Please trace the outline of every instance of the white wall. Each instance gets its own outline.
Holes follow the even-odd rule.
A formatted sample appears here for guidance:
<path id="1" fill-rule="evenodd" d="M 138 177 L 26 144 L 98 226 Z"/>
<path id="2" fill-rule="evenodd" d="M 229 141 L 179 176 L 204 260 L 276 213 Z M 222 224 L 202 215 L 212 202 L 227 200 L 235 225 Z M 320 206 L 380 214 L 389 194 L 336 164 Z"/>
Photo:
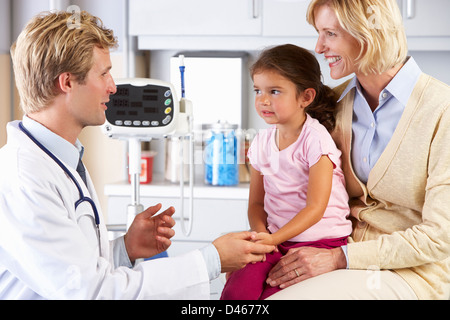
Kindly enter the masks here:
<path id="1" fill-rule="evenodd" d="M 10 0 L 0 0 L 0 31 L 1 29 L 0 36 L 0 54 L 4 54 L 9 52 L 10 43 L 11 29 L 10 12 L 11 8 L 10 4 Z"/>
<path id="2" fill-rule="evenodd" d="M 415 60 L 418 64 L 422 71 L 432 76 L 445 83 L 450 85 L 450 51 L 411 51 L 409 54 L 414 57 Z"/>
<path id="3" fill-rule="evenodd" d="M 5 11 L 4 9 L 11 1 L 13 13 L 12 17 L 13 39 L 16 39 L 27 22 L 34 16 L 40 13 L 55 8 L 50 8 L 51 4 L 60 10 L 64 10 L 70 5 L 75 5 L 79 6 L 81 10 L 87 11 L 101 18 L 103 22 L 108 28 L 112 28 L 119 39 L 120 44 L 123 44 L 124 21 L 124 10 L 125 0 L 58 0 L 54 1 L 48 0 L 0 0 L 0 7 L 1 11 Z M 118 51 L 122 51 L 120 47 Z M 2 22 L 0 21 L 0 27 Z"/>
<path id="4" fill-rule="evenodd" d="M 0 77 L 0 147 L 6 143 L 6 123 L 11 119 L 11 82 L 10 59 L 9 51 L 11 40 L 11 29 L 10 10 L 11 12 L 10 0 L 0 0 Z"/>
<path id="5" fill-rule="evenodd" d="M 44 11 L 48 11 L 50 9 L 49 4 L 49 0 L 11 0 L 12 10 L 12 14 L 11 18 L 12 28 L 12 33 L 13 41 L 17 38 L 20 33 L 29 20 L 34 16 Z"/>

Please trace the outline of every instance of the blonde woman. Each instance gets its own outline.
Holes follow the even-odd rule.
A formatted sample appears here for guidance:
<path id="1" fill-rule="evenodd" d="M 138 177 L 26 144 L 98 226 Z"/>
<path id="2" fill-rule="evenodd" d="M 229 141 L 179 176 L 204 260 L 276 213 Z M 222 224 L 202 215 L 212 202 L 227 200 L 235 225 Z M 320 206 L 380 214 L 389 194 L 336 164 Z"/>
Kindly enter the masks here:
<path id="1" fill-rule="evenodd" d="M 407 57 L 407 43 L 399 9 L 395 0 L 378 1 L 324 0 L 312 0 L 307 17 L 319 34 L 316 52 L 324 55 L 328 62 L 332 78 L 339 79 L 355 72 L 355 78 L 335 89 L 339 97 L 336 117 L 337 123 L 332 136 L 343 153 L 343 165 L 354 228 L 347 247 L 325 250 L 313 248 L 300 248 L 292 250 L 270 271 L 268 284 L 288 288 L 274 295 L 272 299 L 448 299 L 450 286 L 450 150 L 450 87 L 423 73 L 412 57 Z"/>

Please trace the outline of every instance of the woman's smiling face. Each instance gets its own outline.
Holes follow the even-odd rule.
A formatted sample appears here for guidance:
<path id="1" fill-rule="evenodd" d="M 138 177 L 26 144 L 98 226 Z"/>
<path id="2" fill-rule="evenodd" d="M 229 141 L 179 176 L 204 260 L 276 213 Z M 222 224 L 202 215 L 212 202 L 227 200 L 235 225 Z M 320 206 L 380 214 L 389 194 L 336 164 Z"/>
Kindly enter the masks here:
<path id="1" fill-rule="evenodd" d="M 318 54 L 323 54 L 328 62 L 331 70 L 330 71 L 331 78 L 336 79 L 340 79 L 358 71 L 357 70 L 356 60 L 359 55 L 361 47 L 357 40 L 342 28 L 336 15 L 332 9 L 327 5 L 322 5 L 315 10 L 315 25 L 318 32 L 319 36 L 315 50 Z"/>

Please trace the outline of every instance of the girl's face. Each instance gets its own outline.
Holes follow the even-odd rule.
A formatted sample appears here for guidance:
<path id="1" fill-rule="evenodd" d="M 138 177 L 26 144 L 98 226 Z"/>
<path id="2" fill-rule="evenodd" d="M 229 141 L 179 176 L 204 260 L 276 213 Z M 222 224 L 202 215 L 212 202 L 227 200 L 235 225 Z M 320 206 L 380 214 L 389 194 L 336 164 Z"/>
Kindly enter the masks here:
<path id="1" fill-rule="evenodd" d="M 254 84 L 254 90 L 256 94 L 255 103 L 256 110 L 259 116 L 264 119 L 267 124 L 287 124 L 293 120 L 299 118 L 298 115 L 304 115 L 304 108 L 302 108 L 301 95 L 297 98 L 297 88 L 293 83 L 275 71 L 266 70 L 261 72 L 254 74 L 253 78 Z"/>
<path id="2" fill-rule="evenodd" d="M 331 78 L 335 79 L 339 79 L 358 71 L 355 63 L 360 51 L 360 45 L 357 40 L 341 27 L 336 15 L 332 9 L 327 5 L 322 5 L 315 10 L 315 23 L 319 36 L 315 50 L 319 54 L 323 54 L 328 62 L 331 70 L 330 71 Z"/>

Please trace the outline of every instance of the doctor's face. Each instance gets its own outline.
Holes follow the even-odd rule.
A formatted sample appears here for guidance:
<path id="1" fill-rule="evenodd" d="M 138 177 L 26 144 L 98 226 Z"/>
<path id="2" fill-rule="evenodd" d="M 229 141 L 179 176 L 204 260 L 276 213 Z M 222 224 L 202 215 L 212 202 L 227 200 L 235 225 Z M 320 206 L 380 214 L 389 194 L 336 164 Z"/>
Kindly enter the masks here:
<path id="1" fill-rule="evenodd" d="M 88 73 L 84 84 L 80 84 L 75 81 L 73 99 L 71 108 L 74 116 L 78 124 L 83 128 L 87 126 L 96 126 L 104 124 L 105 120 L 105 112 L 107 109 L 106 103 L 108 103 L 111 95 L 116 93 L 116 87 L 113 79 L 110 73 L 112 67 L 109 50 L 94 47 L 93 58 L 93 65 L 91 69 Z"/>

